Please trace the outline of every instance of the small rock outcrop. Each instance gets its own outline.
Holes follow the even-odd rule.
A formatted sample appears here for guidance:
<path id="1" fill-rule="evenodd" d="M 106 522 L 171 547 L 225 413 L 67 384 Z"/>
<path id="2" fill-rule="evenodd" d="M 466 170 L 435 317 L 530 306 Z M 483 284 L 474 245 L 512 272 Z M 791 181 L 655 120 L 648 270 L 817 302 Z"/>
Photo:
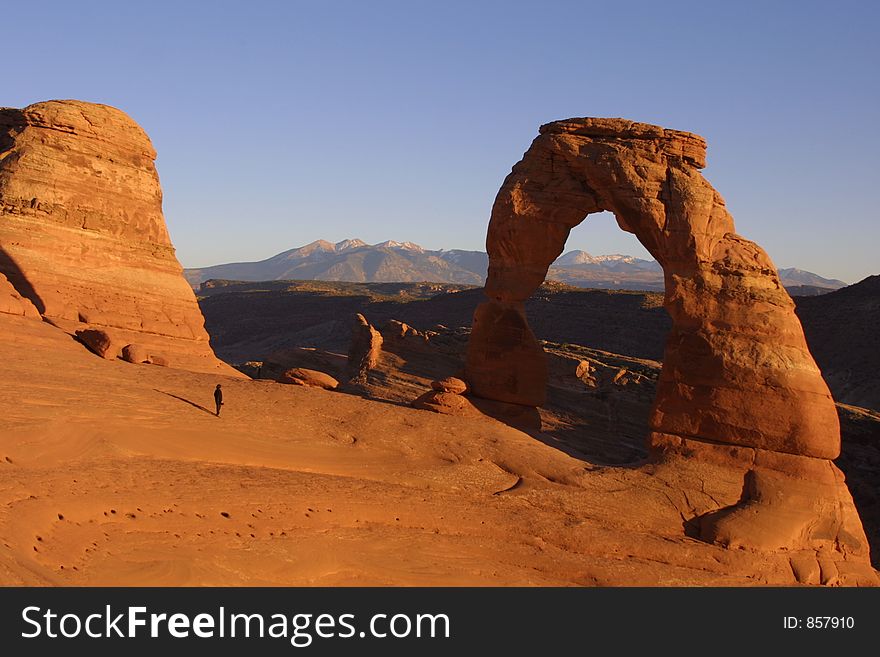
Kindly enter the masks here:
<path id="1" fill-rule="evenodd" d="M 312 387 L 317 387 L 329 390 L 336 390 L 339 386 L 339 381 L 327 374 L 319 371 L 302 368 L 293 368 L 284 372 L 276 381 L 280 383 Z"/>
<path id="2" fill-rule="evenodd" d="M 259 379 L 263 378 L 263 371 L 264 361 L 248 361 L 234 365 L 236 369 L 252 379 Z"/>
<path id="3" fill-rule="evenodd" d="M 734 547 L 790 550 L 800 572 L 813 572 L 800 561 L 828 562 L 820 569 L 845 573 L 847 582 L 874 581 L 865 535 L 840 471 L 830 462 L 840 454 L 840 430 L 834 402 L 807 345 L 792 302 L 767 254 L 757 245 L 736 234 L 733 220 L 721 196 L 698 171 L 705 166 L 706 142 L 697 135 L 619 119 L 576 118 L 546 124 L 504 182 L 494 202 L 487 238 L 489 269 L 485 292 L 488 300 L 476 309 L 467 355 L 466 378 L 475 396 L 534 407 L 544 404 L 548 373 L 547 358 L 525 319 L 524 301 L 543 283 L 550 264 L 561 254 L 570 231 L 592 213 L 611 211 L 622 229 L 634 234 L 665 270 L 665 305 L 672 320 L 652 414 L 649 442 L 655 462 L 679 472 L 677 487 L 700 491 L 702 475 L 693 463 L 715 463 L 731 485 L 698 508 L 690 506 L 685 513 L 698 523 L 704 540 Z"/>
<path id="4" fill-rule="evenodd" d="M 411 402 L 412 407 L 450 415 L 479 415 L 479 410 L 464 395 L 468 390 L 466 382 L 459 378 L 450 376 L 431 382 L 431 390 L 427 391 Z"/>
<path id="5" fill-rule="evenodd" d="M 438 413 L 449 415 L 469 415 L 476 416 L 480 415 L 480 411 L 464 396 L 454 393 L 435 390 L 431 390 L 420 396 L 410 403 L 415 408 L 432 411 Z"/>
<path id="6" fill-rule="evenodd" d="M 384 338 L 392 339 L 405 339 L 409 338 L 418 340 L 424 342 L 427 338 L 425 334 L 405 323 L 391 318 L 386 324 L 382 332 Z"/>
<path id="7" fill-rule="evenodd" d="M 606 389 L 612 386 L 623 386 L 631 384 L 639 384 L 645 381 L 645 377 L 637 372 L 631 371 L 623 367 L 609 367 L 601 363 L 593 362 L 589 360 L 580 360 L 575 370 L 575 376 L 589 387 L 597 389 Z"/>
<path id="8" fill-rule="evenodd" d="M 109 330 L 123 344 L 137 343 L 162 353 L 182 369 L 238 374 L 214 357 L 195 296 L 182 275 L 162 214 L 162 193 L 154 163 L 156 153 L 146 133 L 124 112 L 108 106 L 71 100 L 41 102 L 22 109 L 0 108 L 0 271 L 20 296 L 30 301 L 42 317 L 71 334 L 80 329 Z"/>
<path id="9" fill-rule="evenodd" d="M 383 340 L 381 333 L 370 324 L 362 314 L 356 314 L 352 328 L 352 337 L 348 355 L 348 370 L 349 382 L 353 384 L 362 384 L 366 383 L 369 370 L 375 368 L 381 355 Z"/>

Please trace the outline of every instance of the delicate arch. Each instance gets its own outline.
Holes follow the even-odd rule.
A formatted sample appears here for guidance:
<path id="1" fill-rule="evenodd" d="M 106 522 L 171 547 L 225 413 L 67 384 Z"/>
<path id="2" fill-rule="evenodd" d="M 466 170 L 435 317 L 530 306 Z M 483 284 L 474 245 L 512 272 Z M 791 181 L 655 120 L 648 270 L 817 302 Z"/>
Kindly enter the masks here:
<path id="1" fill-rule="evenodd" d="M 544 402 L 547 374 L 543 351 L 528 326 L 523 303 L 544 280 L 549 266 L 562 252 L 570 230 L 591 213 L 607 210 L 614 213 L 621 228 L 634 234 L 663 267 L 665 278 L 665 306 L 673 320 L 651 419 L 652 444 L 674 437 L 829 459 L 837 458 L 840 447 L 838 418 L 830 393 L 807 347 L 794 306 L 767 254 L 757 245 L 737 235 L 723 200 L 698 170 L 705 165 L 705 141 L 697 135 L 619 119 L 582 118 L 548 123 L 504 182 L 494 202 L 488 233 L 489 273 L 485 291 L 489 300 L 476 310 L 465 370 L 474 395 L 536 407 Z"/>

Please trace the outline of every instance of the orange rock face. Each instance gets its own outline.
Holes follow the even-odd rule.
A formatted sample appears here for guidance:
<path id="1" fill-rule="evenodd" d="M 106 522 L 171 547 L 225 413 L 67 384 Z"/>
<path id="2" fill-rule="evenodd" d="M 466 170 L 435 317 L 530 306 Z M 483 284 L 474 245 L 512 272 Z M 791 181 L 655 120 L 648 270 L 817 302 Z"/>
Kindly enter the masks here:
<path id="1" fill-rule="evenodd" d="M 651 418 L 651 447 L 658 472 L 669 472 L 682 490 L 699 490 L 705 479 L 709 461 L 743 496 L 721 507 L 718 502 L 690 511 L 704 541 L 759 550 L 792 549 L 801 582 L 836 582 L 837 572 L 856 573 L 848 581 L 877 581 L 868 563 L 864 532 L 841 473 L 829 462 L 840 454 L 839 424 L 832 397 L 807 347 L 793 303 L 780 282 L 774 264 L 759 246 L 737 235 L 723 199 L 698 171 L 705 165 L 705 141 L 696 135 L 623 120 L 583 118 L 547 123 L 503 183 L 494 203 L 488 233 L 489 271 L 485 291 L 489 300 L 476 310 L 467 355 L 466 380 L 474 396 L 532 406 L 543 404 L 547 377 L 546 356 L 528 326 L 523 303 L 543 282 L 549 266 L 562 252 L 570 230 L 592 213 L 611 211 L 622 229 L 634 234 L 663 267 L 665 275 L 665 306 L 673 320 Z"/>
<path id="2" fill-rule="evenodd" d="M 206 371 L 229 370 L 214 357 L 193 292 L 184 279 L 162 215 L 162 193 L 154 164 L 155 152 L 147 135 L 128 115 L 111 107 L 75 101 L 50 101 L 19 109 L 0 109 L 0 271 L 20 295 L 31 302 L 43 317 L 70 333 L 82 328 L 107 329 L 121 344 L 136 343 L 168 355 L 176 367 Z"/>

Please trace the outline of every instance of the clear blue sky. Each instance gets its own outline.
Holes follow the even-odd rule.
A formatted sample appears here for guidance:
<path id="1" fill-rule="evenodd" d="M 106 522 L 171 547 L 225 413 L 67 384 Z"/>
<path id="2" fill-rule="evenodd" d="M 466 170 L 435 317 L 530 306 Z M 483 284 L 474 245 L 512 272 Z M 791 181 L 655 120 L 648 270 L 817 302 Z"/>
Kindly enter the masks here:
<path id="1" fill-rule="evenodd" d="M 880 272 L 877 159 L 880 154 L 880 10 L 875 2 L 607 2 L 440 2 L 296 2 L 88 2 L 5 3 L 2 10 L 4 58 L 0 105 L 18 107 L 56 97 L 107 103 L 125 110 L 147 130 L 159 153 L 157 164 L 165 193 L 165 213 L 181 262 L 187 267 L 261 258 L 318 239 L 409 240 L 430 248 L 482 249 L 491 205 L 500 183 L 545 122 L 573 116 L 618 116 L 699 133 L 709 141 L 707 177 L 726 199 L 740 234 L 763 245 L 779 267 L 795 266 L 849 282 Z M 606 216 L 595 216 L 573 232 L 568 246 L 598 253 L 646 254 Z"/>

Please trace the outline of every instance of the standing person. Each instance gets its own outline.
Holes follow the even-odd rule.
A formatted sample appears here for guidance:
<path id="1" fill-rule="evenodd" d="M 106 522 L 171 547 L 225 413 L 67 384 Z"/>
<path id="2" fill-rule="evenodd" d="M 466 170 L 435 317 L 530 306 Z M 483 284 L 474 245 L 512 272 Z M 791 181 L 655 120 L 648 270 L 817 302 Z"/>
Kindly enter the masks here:
<path id="1" fill-rule="evenodd" d="M 216 407 L 216 417 L 217 415 L 219 418 L 221 406 L 223 405 L 223 396 L 221 388 L 221 384 L 217 384 L 217 385 L 214 391 L 214 396 Z"/>

